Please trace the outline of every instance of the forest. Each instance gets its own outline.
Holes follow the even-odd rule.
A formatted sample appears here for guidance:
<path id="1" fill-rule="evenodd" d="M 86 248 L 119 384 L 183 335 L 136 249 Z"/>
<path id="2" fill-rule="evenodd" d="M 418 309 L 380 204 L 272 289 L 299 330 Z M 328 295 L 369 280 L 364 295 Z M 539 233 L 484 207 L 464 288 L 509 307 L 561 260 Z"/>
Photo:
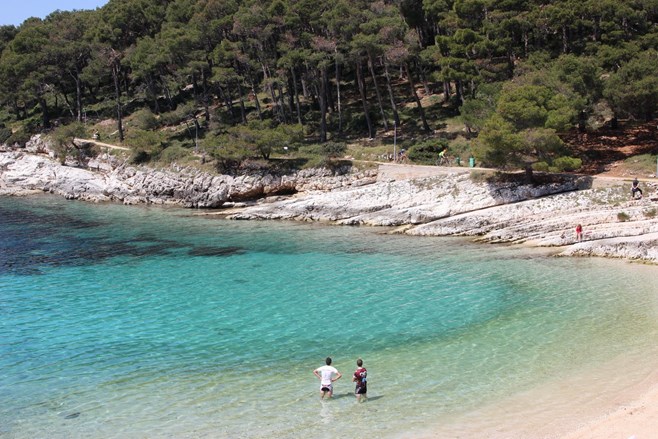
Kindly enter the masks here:
<path id="1" fill-rule="evenodd" d="M 410 161 L 431 164 L 440 150 L 449 146 L 455 157 L 475 156 L 479 163 L 503 169 L 574 170 L 582 161 L 565 147 L 564 135 L 654 120 L 658 107 L 658 0 L 337 0 L 326 2 L 299 0 L 110 0 L 104 7 L 88 11 L 55 11 L 44 19 L 30 18 L 19 26 L 0 26 L 0 143 L 24 144 L 31 134 L 43 132 L 54 134 L 64 156 L 74 149 L 69 139 L 95 135 L 113 144 L 130 146 L 133 162 L 211 160 L 220 170 L 235 169 L 252 159 L 267 162 L 277 157 L 321 156 L 324 161 L 343 156 L 352 143 L 382 154 L 395 146 L 406 149 Z"/>

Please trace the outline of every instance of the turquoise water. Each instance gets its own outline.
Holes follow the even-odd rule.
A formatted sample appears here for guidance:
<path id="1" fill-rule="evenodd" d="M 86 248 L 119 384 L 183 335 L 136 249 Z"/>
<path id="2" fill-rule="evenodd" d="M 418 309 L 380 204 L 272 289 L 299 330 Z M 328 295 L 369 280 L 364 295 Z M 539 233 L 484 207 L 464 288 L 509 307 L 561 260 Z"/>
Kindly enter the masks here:
<path id="1" fill-rule="evenodd" d="M 542 384 L 577 374 L 616 358 L 652 351 L 658 332 L 655 267 L 633 266 L 620 261 L 551 258 L 545 252 L 469 244 L 466 240 L 382 235 L 379 229 L 323 226 L 303 223 L 225 221 L 189 210 L 87 204 L 42 197 L 22 199 L 0 198 L 0 438 L 105 438 L 288 437 L 405 436 L 437 423 L 446 423 L 482 406 Z M 320 402 L 317 382 L 312 372 L 329 355 L 345 377 L 336 383 L 336 399 Z M 356 405 L 349 378 L 360 356 L 369 370 L 369 402 Z"/>

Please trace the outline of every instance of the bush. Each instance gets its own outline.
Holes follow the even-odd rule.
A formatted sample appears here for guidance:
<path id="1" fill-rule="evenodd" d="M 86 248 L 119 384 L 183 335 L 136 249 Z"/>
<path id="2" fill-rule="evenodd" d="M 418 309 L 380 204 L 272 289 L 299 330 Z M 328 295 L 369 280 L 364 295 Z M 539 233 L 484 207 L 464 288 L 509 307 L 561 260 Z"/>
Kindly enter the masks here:
<path id="1" fill-rule="evenodd" d="M 547 172 L 549 171 L 549 167 L 548 163 L 541 161 L 543 162 L 537 162 L 533 164 L 532 163 L 532 167 L 533 171 L 542 172 Z"/>
<path id="2" fill-rule="evenodd" d="M 161 152 L 160 156 L 160 160 L 166 163 L 171 163 L 182 160 L 190 155 L 190 151 L 187 149 L 179 145 L 173 145 L 166 148 Z"/>
<path id="3" fill-rule="evenodd" d="M 657 213 L 656 208 L 652 208 L 643 212 L 644 216 L 647 218 L 655 218 Z"/>
<path id="4" fill-rule="evenodd" d="M 154 157 L 156 157 L 163 149 L 163 136 L 160 132 L 154 131 L 131 130 L 127 133 L 125 143 L 133 149 L 133 153 L 131 157 L 131 162 L 137 164 L 148 162 Z"/>
<path id="5" fill-rule="evenodd" d="M 12 145 L 16 144 L 21 147 L 25 147 L 26 143 L 30 140 L 31 134 L 26 131 L 20 128 L 19 130 L 11 134 L 6 140 L 6 145 Z"/>
<path id="6" fill-rule="evenodd" d="M 196 112 L 196 106 L 192 103 L 180 105 L 173 111 L 161 114 L 160 118 L 160 122 L 164 125 L 177 125 L 185 121 L 192 119 L 192 117 Z"/>
<path id="7" fill-rule="evenodd" d="M 630 220 L 630 216 L 627 213 L 623 212 L 619 212 L 617 215 L 617 219 L 621 222 L 625 222 Z"/>
<path id="8" fill-rule="evenodd" d="M 568 157 L 559 157 L 553 161 L 553 166 L 558 172 L 571 171 L 578 169 L 582 166 L 582 160 L 578 158 L 572 157 Z"/>
<path id="9" fill-rule="evenodd" d="M 408 149 L 407 155 L 412 162 L 424 164 L 435 164 L 438 158 L 438 154 L 444 149 L 448 147 L 449 142 L 445 139 L 429 139 L 415 144 Z"/>
<path id="10" fill-rule="evenodd" d="M 8 128 L 4 127 L 0 127 L 0 144 L 5 144 L 6 140 L 10 138 L 12 134 L 12 130 Z"/>
<path id="11" fill-rule="evenodd" d="M 344 155 L 347 150 L 347 146 L 346 143 L 329 141 L 324 143 L 318 144 L 314 144 L 305 146 L 299 149 L 301 154 L 309 156 L 318 156 L 324 159 L 328 158 L 332 158 Z"/>
<path id="12" fill-rule="evenodd" d="M 148 108 L 144 108 L 134 113 L 134 119 L 136 127 L 142 130 L 152 130 L 158 127 L 159 123 L 155 115 Z"/>
<path id="13" fill-rule="evenodd" d="M 75 122 L 68 125 L 63 125 L 57 128 L 53 132 L 52 137 L 54 141 L 54 150 L 61 164 L 65 164 L 67 156 L 72 154 L 77 155 L 77 159 L 81 161 L 85 158 L 92 155 L 90 148 L 78 148 L 73 141 L 75 137 L 86 137 L 86 127 L 81 123 Z"/>

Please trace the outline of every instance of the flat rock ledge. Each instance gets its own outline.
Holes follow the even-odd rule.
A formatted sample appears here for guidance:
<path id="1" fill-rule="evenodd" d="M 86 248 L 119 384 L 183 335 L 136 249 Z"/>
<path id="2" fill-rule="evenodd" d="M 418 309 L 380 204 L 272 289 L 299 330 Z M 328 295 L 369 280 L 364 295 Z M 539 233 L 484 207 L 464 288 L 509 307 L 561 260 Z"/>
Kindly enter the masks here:
<path id="1" fill-rule="evenodd" d="M 645 198 L 630 201 L 630 182 L 619 181 L 601 188 L 592 188 L 592 177 L 574 177 L 560 184 L 528 185 L 509 183 L 490 184 L 472 177 L 468 169 L 459 169 L 437 175 L 399 180 L 378 177 L 377 170 L 335 172 L 325 169 L 304 170 L 290 175 L 253 175 L 236 177 L 209 174 L 187 168 L 154 169 L 127 165 L 109 156 L 102 156 L 83 167 L 59 165 L 45 141 L 36 136 L 24 150 L 0 149 L 0 195 L 27 195 L 37 192 L 47 192 L 74 199 L 96 202 L 120 202 L 126 204 L 168 204 L 188 207 L 221 209 L 206 212 L 224 216 L 229 219 L 318 221 L 340 225 L 386 226 L 385 233 L 401 233 L 417 236 L 468 236 L 479 242 L 514 244 L 555 248 L 555 255 L 609 257 L 658 264 L 658 206 L 657 183 L 643 183 Z M 583 226 L 583 241 L 576 241 L 575 228 L 578 223 Z"/>

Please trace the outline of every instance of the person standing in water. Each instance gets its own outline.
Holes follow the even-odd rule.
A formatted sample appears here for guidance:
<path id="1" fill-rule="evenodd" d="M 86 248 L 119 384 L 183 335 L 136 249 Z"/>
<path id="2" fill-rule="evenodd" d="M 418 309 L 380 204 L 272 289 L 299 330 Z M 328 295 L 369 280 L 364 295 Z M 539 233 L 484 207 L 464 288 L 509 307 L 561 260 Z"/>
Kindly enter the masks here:
<path id="1" fill-rule="evenodd" d="M 365 367 L 363 367 L 363 361 L 360 357 L 357 362 L 357 368 L 353 375 L 352 381 L 356 383 L 355 391 L 355 395 L 357 399 L 357 402 L 361 402 L 362 398 L 364 401 L 367 397 L 367 371 Z"/>
<path id="2" fill-rule="evenodd" d="M 342 375 L 335 367 L 331 366 L 332 360 L 330 357 L 327 357 L 325 361 L 325 365 L 318 368 L 313 371 L 314 375 L 320 379 L 321 383 L 320 390 L 322 400 L 326 396 L 331 398 L 333 394 L 333 383 L 342 377 Z"/>

